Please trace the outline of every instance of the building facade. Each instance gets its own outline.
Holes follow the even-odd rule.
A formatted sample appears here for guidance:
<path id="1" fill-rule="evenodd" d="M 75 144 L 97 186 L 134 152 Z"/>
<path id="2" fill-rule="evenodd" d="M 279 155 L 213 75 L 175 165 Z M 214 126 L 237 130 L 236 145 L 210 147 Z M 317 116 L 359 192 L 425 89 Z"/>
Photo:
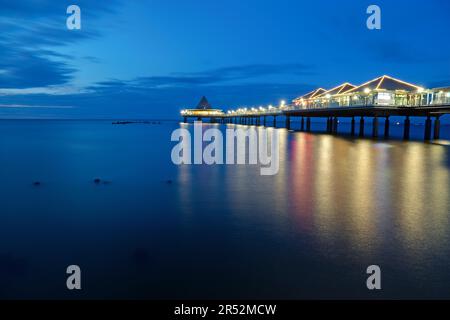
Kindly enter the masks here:
<path id="1" fill-rule="evenodd" d="M 299 109 L 335 108 L 344 107 L 385 106 L 410 107 L 450 104 L 450 87 L 431 89 L 426 89 L 420 86 L 410 83 L 385 75 L 369 81 L 359 86 L 355 86 L 349 83 L 345 83 L 329 90 L 320 88 L 293 100 L 293 107 Z"/>

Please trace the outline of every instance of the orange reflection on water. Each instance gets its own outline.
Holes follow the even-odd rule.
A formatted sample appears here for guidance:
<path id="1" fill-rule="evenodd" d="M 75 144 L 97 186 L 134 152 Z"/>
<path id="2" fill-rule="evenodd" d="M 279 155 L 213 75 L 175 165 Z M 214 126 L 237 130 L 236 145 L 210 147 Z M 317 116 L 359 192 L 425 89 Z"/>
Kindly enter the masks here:
<path id="1" fill-rule="evenodd" d="M 338 249 L 351 255 L 355 255 L 370 259 L 387 248 L 394 246 L 402 248 L 396 259 L 421 259 L 431 252 L 442 252 L 444 244 L 449 242 L 450 201 L 448 156 L 450 151 L 447 146 L 410 142 L 384 142 L 361 139 L 348 139 L 326 135 L 315 135 L 303 133 L 289 133 L 283 129 L 275 129 L 279 131 L 280 169 L 276 176 L 261 176 L 259 166 L 218 166 L 214 174 L 210 168 L 200 168 L 194 173 L 191 168 L 179 168 L 180 180 L 192 190 L 180 190 L 180 205 L 192 205 L 192 198 L 198 198 L 200 192 L 213 192 L 216 202 L 208 205 L 230 213 L 239 225 L 254 226 L 284 236 L 295 234 L 310 237 L 319 244 L 315 249 L 329 255 Z"/>

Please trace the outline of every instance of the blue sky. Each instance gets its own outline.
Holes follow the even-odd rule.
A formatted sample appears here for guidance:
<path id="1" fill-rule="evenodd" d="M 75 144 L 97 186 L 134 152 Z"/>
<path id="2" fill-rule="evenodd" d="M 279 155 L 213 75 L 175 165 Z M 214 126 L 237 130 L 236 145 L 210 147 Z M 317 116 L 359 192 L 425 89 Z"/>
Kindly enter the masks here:
<path id="1" fill-rule="evenodd" d="M 332 1 L 328 0 L 302 1 L 272 0 L 184 1 L 178 0 L 126 1 L 0 0 L 0 117 L 135 118 L 176 118 L 180 109 L 195 104 L 202 95 L 207 95 L 213 105 L 219 107 L 246 106 L 275 103 L 282 99 L 291 99 L 317 86 L 330 87 L 346 81 L 358 84 L 382 74 L 388 74 L 427 87 L 450 85 L 450 18 L 450 2 L 446 0 L 380 0 L 374 1 L 348 0 Z M 374 31 L 366 29 L 366 8 L 373 3 L 382 8 L 382 30 Z M 66 27 L 66 8 L 72 4 L 80 5 L 82 15 L 82 29 L 70 31 Z"/>

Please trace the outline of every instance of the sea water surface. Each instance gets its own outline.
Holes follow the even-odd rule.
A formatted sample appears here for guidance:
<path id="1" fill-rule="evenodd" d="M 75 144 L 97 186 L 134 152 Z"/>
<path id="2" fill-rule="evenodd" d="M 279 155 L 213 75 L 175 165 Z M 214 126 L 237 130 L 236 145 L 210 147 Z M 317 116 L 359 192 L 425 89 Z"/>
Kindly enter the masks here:
<path id="1" fill-rule="evenodd" d="M 84 121 L 6 120 L 0 123 L 0 298 L 78 298 L 175 299 L 215 298 L 232 299 L 384 298 L 450 298 L 450 148 L 448 127 L 442 127 L 443 140 L 432 143 L 417 141 L 354 139 L 344 136 L 290 132 L 280 128 L 280 172 L 274 176 L 260 176 L 260 166 L 174 166 L 170 156 L 174 142 L 169 141 L 172 131 L 184 125 L 174 122 L 121 125 L 112 125 L 110 121 Z M 82 291 L 66 290 L 66 267 L 79 264 L 82 271 Z M 380 265 L 382 272 L 382 291 L 372 292 L 366 289 L 367 266 Z M 423 127 L 412 127 L 417 137 L 422 134 Z M 93 183 L 97 177 L 102 183 Z"/>

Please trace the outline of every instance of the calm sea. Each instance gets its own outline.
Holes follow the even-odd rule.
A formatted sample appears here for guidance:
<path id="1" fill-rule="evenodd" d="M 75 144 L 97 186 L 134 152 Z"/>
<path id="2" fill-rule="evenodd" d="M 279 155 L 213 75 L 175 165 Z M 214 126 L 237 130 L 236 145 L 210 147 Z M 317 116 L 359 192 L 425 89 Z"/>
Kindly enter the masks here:
<path id="1" fill-rule="evenodd" d="M 181 126 L 174 122 L 147 124 L 112 125 L 110 121 L 0 121 L 0 298 L 224 298 L 228 299 L 249 298 L 450 298 L 450 127 L 442 127 L 443 140 L 432 143 L 375 140 L 285 131 L 280 129 L 280 170 L 277 176 L 261 176 L 259 166 L 174 166 L 171 161 L 171 131 Z M 78 264 L 82 271 L 82 292 L 71 292 L 66 289 L 66 266 Z M 382 291 L 370 292 L 366 289 L 366 268 L 374 263 L 382 269 Z M 423 126 L 413 126 L 413 137 L 421 138 Z M 402 128 L 393 124 L 394 136 L 400 137 Z M 342 123 L 341 129 L 348 132 L 348 125 Z M 93 183 L 97 177 L 102 183 Z"/>

